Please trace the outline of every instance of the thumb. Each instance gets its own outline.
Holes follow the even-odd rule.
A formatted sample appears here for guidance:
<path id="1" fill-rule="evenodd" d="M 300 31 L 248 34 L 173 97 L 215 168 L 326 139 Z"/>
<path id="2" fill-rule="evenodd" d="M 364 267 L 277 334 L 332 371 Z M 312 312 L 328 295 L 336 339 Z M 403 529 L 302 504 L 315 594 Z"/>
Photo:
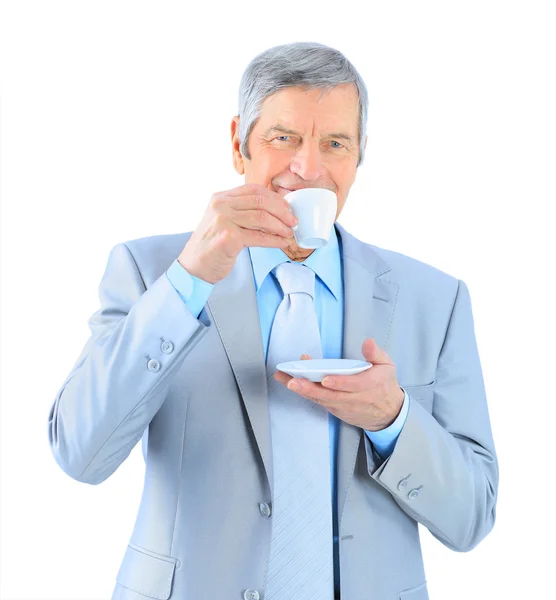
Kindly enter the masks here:
<path id="1" fill-rule="evenodd" d="M 373 338 L 366 338 L 362 345 L 362 351 L 363 355 L 367 361 L 373 364 L 393 364 L 388 354 L 377 344 Z"/>
<path id="2" fill-rule="evenodd" d="M 300 360 L 309 360 L 311 359 L 310 355 L 306 354 L 302 354 L 300 358 L 302 359 Z"/>

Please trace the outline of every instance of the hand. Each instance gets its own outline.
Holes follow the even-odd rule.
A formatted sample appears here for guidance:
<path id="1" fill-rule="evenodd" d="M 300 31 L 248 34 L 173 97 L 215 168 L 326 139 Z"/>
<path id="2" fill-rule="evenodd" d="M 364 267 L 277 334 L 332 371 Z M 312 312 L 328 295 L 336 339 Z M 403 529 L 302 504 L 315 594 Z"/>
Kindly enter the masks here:
<path id="1" fill-rule="evenodd" d="M 192 275 L 213 284 L 224 278 L 232 269 L 239 253 L 244 247 L 251 246 L 285 248 L 292 243 L 295 234 L 291 228 L 297 224 L 297 218 L 293 215 L 288 202 L 280 194 L 259 184 L 253 183 L 240 186 L 227 191 L 213 194 L 211 201 L 201 221 L 187 242 L 178 258 L 178 263 Z"/>
<path id="2" fill-rule="evenodd" d="M 397 383 L 395 366 L 385 351 L 378 346 L 371 337 L 363 341 L 362 349 L 363 355 L 368 362 L 372 363 L 372 367 L 356 375 L 333 375 L 325 377 L 322 382 L 312 382 L 304 378 L 295 379 L 284 372 L 276 371 L 274 378 L 293 391 L 323 406 L 336 417 L 350 424 L 369 431 L 376 431 L 384 429 L 393 423 L 401 411 L 404 399 L 404 393 Z M 296 389 L 291 388 L 292 382 L 298 382 L 301 386 Z M 300 359 L 306 360 L 311 358 L 305 354 Z M 329 383 L 327 380 L 333 379 L 333 383 Z"/>

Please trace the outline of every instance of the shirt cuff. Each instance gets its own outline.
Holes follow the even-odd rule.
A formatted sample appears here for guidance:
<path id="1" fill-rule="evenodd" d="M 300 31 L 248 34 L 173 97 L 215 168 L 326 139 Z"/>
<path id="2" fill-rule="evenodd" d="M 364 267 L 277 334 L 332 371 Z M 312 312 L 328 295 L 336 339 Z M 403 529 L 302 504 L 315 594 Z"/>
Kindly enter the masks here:
<path id="1" fill-rule="evenodd" d="M 372 443 L 376 452 L 383 458 L 387 458 L 393 451 L 398 438 L 405 423 L 409 408 L 409 396 L 405 390 L 401 388 L 404 392 L 404 401 L 400 413 L 394 422 L 385 429 L 377 431 L 372 431 L 364 430 Z"/>
<path id="2" fill-rule="evenodd" d="M 198 317 L 210 295 L 215 284 L 212 284 L 190 274 L 176 259 L 168 269 L 166 275 L 168 279 L 196 319 Z"/>

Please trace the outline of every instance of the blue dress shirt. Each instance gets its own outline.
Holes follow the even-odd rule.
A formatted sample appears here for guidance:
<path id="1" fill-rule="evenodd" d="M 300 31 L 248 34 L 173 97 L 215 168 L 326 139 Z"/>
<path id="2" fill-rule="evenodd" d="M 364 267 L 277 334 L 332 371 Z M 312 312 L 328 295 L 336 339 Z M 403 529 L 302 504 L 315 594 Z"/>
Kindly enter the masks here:
<path id="1" fill-rule="evenodd" d="M 314 250 L 310 256 L 301 262 L 315 272 L 315 293 L 314 300 L 321 338 L 323 358 L 342 358 L 343 322 L 343 309 L 344 297 L 343 290 L 341 242 L 333 226 L 328 244 L 322 248 Z M 279 282 L 270 272 L 279 264 L 291 260 L 280 248 L 248 247 L 257 294 L 257 299 L 265 362 L 273 320 L 283 295 Z M 168 269 L 166 274 L 170 282 L 180 295 L 195 318 L 199 316 L 211 292 L 214 285 L 192 275 L 180 265 L 177 258 Z M 335 589 L 339 592 L 339 565 L 336 478 L 336 461 L 339 424 L 339 419 L 329 412 L 331 482 L 332 484 L 334 567 Z M 378 455 L 385 459 L 391 454 L 405 422 L 409 407 L 409 395 L 404 391 L 404 401 L 400 414 L 390 426 L 380 431 L 365 431 Z M 301 357 L 292 357 L 293 361 Z"/>

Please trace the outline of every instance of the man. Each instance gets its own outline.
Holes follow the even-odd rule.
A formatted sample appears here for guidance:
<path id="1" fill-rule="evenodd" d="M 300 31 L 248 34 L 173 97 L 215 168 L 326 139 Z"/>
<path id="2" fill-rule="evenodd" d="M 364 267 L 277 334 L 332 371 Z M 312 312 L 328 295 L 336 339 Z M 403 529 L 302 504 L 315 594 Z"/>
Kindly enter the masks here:
<path id="1" fill-rule="evenodd" d="M 364 155 L 368 96 L 362 78 L 342 53 L 321 44 L 297 43 L 274 47 L 256 57 L 247 68 L 240 84 L 239 113 L 231 122 L 233 163 L 246 185 L 213 195 L 203 218 L 193 232 L 133 240 L 113 247 L 99 290 L 101 308 L 88 320 L 92 335 L 59 392 L 49 415 L 50 444 L 58 465 L 74 479 L 95 485 L 110 477 L 142 437 L 147 475 L 139 512 L 117 579 L 112 600 L 235 598 L 249 600 L 333 599 L 426 600 L 428 596 L 417 523 L 421 523 L 445 546 L 461 552 L 473 549 L 494 526 L 498 486 L 498 470 L 474 329 L 470 295 L 464 282 L 415 259 L 356 240 L 336 221 L 327 246 L 312 251 L 297 246 L 292 229 L 296 222 L 284 197 L 291 190 L 307 187 L 328 188 L 337 194 L 339 216 Z M 317 383 L 276 370 L 277 361 L 316 357 L 367 360 L 372 368 Z M 306 291 L 290 287 L 302 279 L 309 282 Z"/>

